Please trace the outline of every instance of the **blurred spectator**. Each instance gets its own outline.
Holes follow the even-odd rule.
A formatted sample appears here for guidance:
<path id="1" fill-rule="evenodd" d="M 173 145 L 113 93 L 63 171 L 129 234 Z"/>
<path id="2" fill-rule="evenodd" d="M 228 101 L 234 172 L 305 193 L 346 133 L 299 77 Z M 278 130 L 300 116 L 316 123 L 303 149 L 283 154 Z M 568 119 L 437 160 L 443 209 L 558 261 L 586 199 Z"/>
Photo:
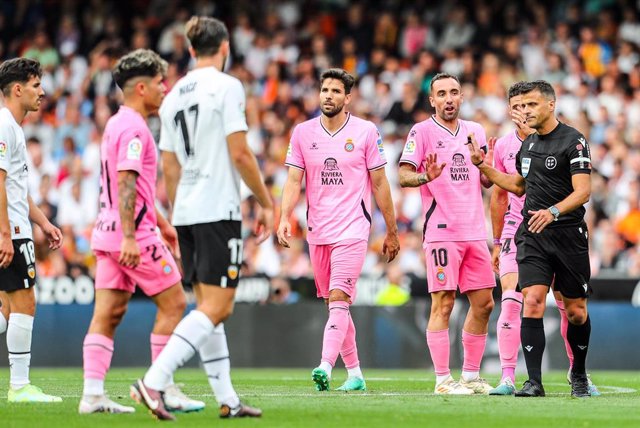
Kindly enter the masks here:
<path id="1" fill-rule="evenodd" d="M 293 126 L 318 114 L 318 75 L 324 68 L 341 66 L 358 76 L 349 110 L 374 122 L 381 132 L 389 162 L 386 168 L 397 209 L 402 245 L 397 264 L 402 273 L 424 277 L 421 229 L 424 221 L 418 193 L 397 186 L 397 159 L 404 146 L 408 124 L 428 118 L 432 110 L 428 101 L 431 78 L 441 70 L 460 76 L 463 89 L 462 117 L 482 123 L 488 136 L 501 136 L 514 129 L 506 116 L 505 90 L 515 81 L 542 78 L 551 82 L 557 93 L 556 112 L 560 119 L 576 127 L 589 139 L 594 168 L 592 196 L 587 216 L 591 233 L 594 271 L 625 275 L 640 275 L 640 253 L 637 191 L 640 174 L 640 21 L 635 0 L 576 2 L 458 2 L 439 4 L 431 2 L 317 1 L 270 0 L 263 2 L 198 2 L 150 1 L 145 11 L 137 6 L 126 8 L 114 0 L 93 0 L 86 2 L 38 2 L 38 8 L 21 8 L 19 13 L 0 12 L 0 53 L 5 59 L 21 54 L 40 59 L 45 69 L 42 81 L 46 94 L 39 112 L 29 113 L 23 125 L 28 142 L 29 193 L 51 217 L 63 221 L 71 239 L 65 243 L 63 270 L 54 253 L 43 255 L 38 264 L 48 263 L 47 272 L 92 273 L 93 259 L 87 243 L 100 173 L 99 150 L 105 123 L 122 95 L 112 79 L 111 68 L 121 53 L 142 46 L 154 46 L 169 63 L 165 85 L 170 88 L 189 68 L 191 61 L 183 31 L 186 20 L 194 13 L 212 14 L 228 22 L 232 45 L 228 71 L 238 77 L 245 87 L 249 142 L 278 206 L 286 174 L 283 162 Z M 257 212 L 251 198 L 242 204 L 247 216 L 244 273 L 312 277 L 305 245 L 306 205 L 299 202 L 294 211 L 294 250 L 283 252 L 271 242 L 257 247 L 249 235 Z M 380 255 L 380 215 L 374 211 L 371 244 L 363 273 L 382 276 L 389 268 Z M 158 188 L 159 208 L 169 209 L 165 190 Z M 151 117 L 148 121 L 158 134 L 158 119 Z M 30 32 L 12 30 L 30 28 Z"/>
<path id="2" fill-rule="evenodd" d="M 397 263 L 393 263 L 387 267 L 387 275 L 386 275 L 388 283 L 379 291 L 375 298 L 375 304 L 379 306 L 400 306 L 406 304 L 410 299 L 410 293 L 404 283 L 404 275 L 402 270 Z"/>
<path id="3" fill-rule="evenodd" d="M 279 276 L 271 279 L 270 286 L 269 303 L 281 305 L 282 304 L 292 304 L 296 303 L 300 300 L 300 296 L 298 292 L 292 290 L 289 281 L 286 277 Z"/>

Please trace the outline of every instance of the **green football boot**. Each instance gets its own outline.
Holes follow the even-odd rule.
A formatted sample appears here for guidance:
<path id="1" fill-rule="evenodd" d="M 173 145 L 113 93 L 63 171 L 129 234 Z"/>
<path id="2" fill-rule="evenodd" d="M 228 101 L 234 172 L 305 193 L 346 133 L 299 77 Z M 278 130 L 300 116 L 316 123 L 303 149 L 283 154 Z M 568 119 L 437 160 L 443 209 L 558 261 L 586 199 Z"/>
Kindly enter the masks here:
<path id="1" fill-rule="evenodd" d="M 63 398 L 46 394 L 39 388 L 30 384 L 16 390 L 10 387 L 8 391 L 7 401 L 15 403 L 22 402 L 42 403 L 61 402 Z"/>
<path id="2" fill-rule="evenodd" d="M 335 390 L 344 391 L 366 391 L 366 381 L 361 377 L 352 376 L 354 377 L 350 377 L 339 387 Z"/>
<path id="3" fill-rule="evenodd" d="M 315 385 L 317 391 L 328 391 L 330 388 L 330 384 L 329 386 L 330 381 L 329 377 L 325 370 L 318 367 L 312 370 L 312 379 Z"/>

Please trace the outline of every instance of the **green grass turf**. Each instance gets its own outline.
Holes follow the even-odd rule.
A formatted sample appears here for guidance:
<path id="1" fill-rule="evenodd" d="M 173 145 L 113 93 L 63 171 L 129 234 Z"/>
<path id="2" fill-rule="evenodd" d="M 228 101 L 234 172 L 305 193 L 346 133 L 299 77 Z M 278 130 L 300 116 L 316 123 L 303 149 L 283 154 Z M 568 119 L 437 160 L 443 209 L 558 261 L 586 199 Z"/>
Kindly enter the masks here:
<path id="1" fill-rule="evenodd" d="M 217 407 L 203 373 L 195 368 L 178 371 L 175 381 L 185 383 L 184 392 L 207 402 L 204 412 L 178 415 L 178 424 L 191 427 L 231 426 L 288 427 L 392 427 L 472 427 L 476 428 L 593 427 L 640 427 L 640 372 L 593 372 L 592 377 L 604 395 L 588 399 L 571 399 L 564 372 L 544 374 L 547 398 L 525 398 L 478 396 L 464 397 L 433 396 L 434 378 L 431 372 L 416 370 L 366 370 L 368 391 L 364 393 L 316 392 L 310 380 L 310 370 L 292 369 L 234 369 L 232 373 L 235 386 L 243 401 L 264 409 L 264 416 L 259 420 L 220 420 L 217 416 Z M 77 409 L 82 387 L 81 369 L 32 369 L 32 381 L 46 392 L 63 396 L 63 404 L 6 404 L 7 369 L 1 369 L 0 374 L 0 427 L 6 428 L 139 427 L 158 426 L 159 422 L 151 418 L 146 410 L 138 405 L 134 415 L 77 415 Z M 128 386 L 144 369 L 113 369 L 107 377 L 107 389 L 111 397 L 125 404 L 133 405 L 128 393 Z M 336 369 L 332 388 L 339 386 L 345 377 L 344 369 Z M 496 376 L 486 376 L 492 384 L 498 380 Z"/>

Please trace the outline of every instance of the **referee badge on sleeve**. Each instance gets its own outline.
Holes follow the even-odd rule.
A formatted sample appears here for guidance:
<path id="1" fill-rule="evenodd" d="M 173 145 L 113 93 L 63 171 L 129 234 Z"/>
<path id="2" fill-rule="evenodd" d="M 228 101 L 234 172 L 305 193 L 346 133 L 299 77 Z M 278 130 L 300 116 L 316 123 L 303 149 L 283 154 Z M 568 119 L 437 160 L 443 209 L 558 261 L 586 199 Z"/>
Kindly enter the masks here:
<path id="1" fill-rule="evenodd" d="M 523 177 L 527 177 L 528 174 L 530 169 L 531 163 L 531 158 L 523 158 L 521 162 L 521 167 L 522 175 Z"/>

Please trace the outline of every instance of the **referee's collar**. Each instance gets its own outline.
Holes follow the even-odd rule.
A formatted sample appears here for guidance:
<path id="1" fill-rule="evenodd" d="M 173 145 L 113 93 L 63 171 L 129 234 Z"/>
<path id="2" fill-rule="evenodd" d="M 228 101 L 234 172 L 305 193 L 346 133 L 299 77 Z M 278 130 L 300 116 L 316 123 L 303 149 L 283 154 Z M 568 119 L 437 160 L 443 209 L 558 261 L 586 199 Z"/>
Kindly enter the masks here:
<path id="1" fill-rule="evenodd" d="M 558 123 L 556 127 L 548 133 L 543 135 L 542 134 L 538 134 L 539 138 L 544 139 L 546 139 L 554 136 L 559 130 L 563 124 L 562 122 L 558 121 Z"/>

